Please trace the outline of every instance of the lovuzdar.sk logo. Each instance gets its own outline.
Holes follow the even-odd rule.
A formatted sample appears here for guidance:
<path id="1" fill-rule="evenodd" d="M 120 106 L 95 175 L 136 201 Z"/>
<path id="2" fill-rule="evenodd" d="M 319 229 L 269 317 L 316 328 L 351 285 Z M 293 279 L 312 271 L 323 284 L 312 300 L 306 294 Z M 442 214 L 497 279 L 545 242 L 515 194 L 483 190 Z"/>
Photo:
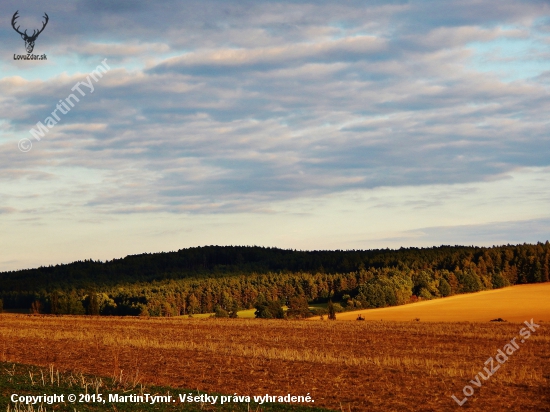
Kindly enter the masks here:
<path id="1" fill-rule="evenodd" d="M 16 27 L 17 22 L 16 21 L 19 16 L 17 10 L 13 15 L 11 23 L 14 30 L 21 36 L 25 43 L 25 47 L 28 55 L 18 55 L 14 54 L 14 60 L 46 60 L 47 58 L 46 54 L 38 55 L 32 54 L 35 45 L 35 41 L 45 28 L 49 21 L 49 17 L 45 12 L 43 16 L 45 20 L 42 24 L 42 28 L 38 30 L 34 29 L 32 35 L 28 35 L 26 28 L 24 32 L 20 31 L 20 27 L 19 25 Z"/>

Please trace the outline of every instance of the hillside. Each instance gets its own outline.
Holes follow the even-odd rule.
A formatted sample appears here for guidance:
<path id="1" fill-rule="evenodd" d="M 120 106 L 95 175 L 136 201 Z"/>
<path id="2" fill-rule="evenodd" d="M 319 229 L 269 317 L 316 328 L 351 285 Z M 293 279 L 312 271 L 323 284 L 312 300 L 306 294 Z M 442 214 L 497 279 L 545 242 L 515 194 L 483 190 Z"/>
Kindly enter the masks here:
<path id="1" fill-rule="evenodd" d="M 472 263 L 482 265 L 481 270 L 507 269 L 516 270 L 525 283 L 531 275 L 536 278 L 538 269 L 541 281 L 548 281 L 547 269 L 550 246 L 548 242 L 535 245 L 512 245 L 493 247 L 444 246 L 428 248 L 402 248 L 398 250 L 383 249 L 373 250 L 298 251 L 273 248 L 238 246 L 209 246 L 183 249 L 173 252 L 133 255 L 105 262 L 88 260 L 59 265 L 14 271 L 0 272 L 0 290 L 40 290 L 60 287 L 83 288 L 93 285 L 112 285 L 139 282 L 147 282 L 194 277 L 212 277 L 243 273 L 300 272 L 346 273 L 363 269 L 391 267 L 416 269 L 453 270 L 457 267 L 462 268 Z"/>
<path id="2" fill-rule="evenodd" d="M 359 314 L 366 320 L 401 321 L 411 321 L 417 319 L 422 322 L 487 322 L 491 320 L 501 318 L 509 322 L 522 323 L 527 320 L 550 322 L 550 282 L 541 284 L 518 285 L 495 290 L 483 291 L 470 294 L 459 295 L 433 300 L 419 302 L 401 306 L 364 310 L 355 311 L 338 314 L 337 320 L 356 320 Z"/>
<path id="3" fill-rule="evenodd" d="M 307 302 L 323 303 L 330 299 L 341 304 L 347 310 L 392 306 L 458 294 L 494 289 L 517 284 L 548 282 L 549 278 L 550 243 L 511 245 L 490 247 L 444 246 L 429 248 L 335 251 L 298 251 L 273 248 L 233 246 L 212 246 L 184 249 L 175 252 L 135 255 L 106 262 L 82 261 L 67 264 L 0 273 L 0 300 L 6 310 L 30 310 L 35 313 L 170 316 L 213 312 L 218 308 L 234 312 L 239 309 L 251 309 L 262 302 L 298 303 L 307 310 Z M 308 314 L 296 308 L 297 317 Z"/>

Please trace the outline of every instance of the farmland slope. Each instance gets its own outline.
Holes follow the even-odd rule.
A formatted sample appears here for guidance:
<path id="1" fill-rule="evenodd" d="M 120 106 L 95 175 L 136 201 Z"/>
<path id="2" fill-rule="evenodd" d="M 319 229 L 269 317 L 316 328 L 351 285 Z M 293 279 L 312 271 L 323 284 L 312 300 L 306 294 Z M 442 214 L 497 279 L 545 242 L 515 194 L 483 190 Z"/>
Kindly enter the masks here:
<path id="1" fill-rule="evenodd" d="M 400 306 L 348 312 L 336 315 L 338 320 L 356 320 L 359 315 L 368 320 L 409 321 L 416 319 L 433 322 L 487 322 L 493 319 L 501 318 L 510 322 L 523 322 L 532 318 L 536 320 L 550 321 L 550 282 L 541 284 L 518 285 L 501 289 L 485 291 L 469 294 L 459 295 Z"/>

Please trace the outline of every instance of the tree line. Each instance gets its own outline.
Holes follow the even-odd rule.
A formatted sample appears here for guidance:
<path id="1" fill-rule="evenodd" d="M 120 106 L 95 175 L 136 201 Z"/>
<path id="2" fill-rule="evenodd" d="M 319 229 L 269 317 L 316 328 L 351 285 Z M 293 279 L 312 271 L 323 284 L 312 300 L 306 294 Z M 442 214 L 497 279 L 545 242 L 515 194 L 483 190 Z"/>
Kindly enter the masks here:
<path id="1" fill-rule="evenodd" d="M 104 315 L 165 316 L 191 315 L 199 313 L 215 313 L 220 316 L 235 316 L 238 310 L 255 308 L 258 317 L 281 317 L 281 305 L 287 304 L 289 316 L 300 317 L 309 316 L 308 304 L 329 302 L 335 311 L 382 307 L 517 284 L 549 281 L 550 243 L 545 243 L 483 247 L 445 246 L 430 248 L 411 248 L 358 251 L 313 251 L 309 252 L 256 247 L 213 246 L 185 249 L 176 252 L 138 255 L 106 262 L 86 261 L 27 270 L 0 273 L 0 301 L 6 310 L 27 309 L 35 313 Z"/>

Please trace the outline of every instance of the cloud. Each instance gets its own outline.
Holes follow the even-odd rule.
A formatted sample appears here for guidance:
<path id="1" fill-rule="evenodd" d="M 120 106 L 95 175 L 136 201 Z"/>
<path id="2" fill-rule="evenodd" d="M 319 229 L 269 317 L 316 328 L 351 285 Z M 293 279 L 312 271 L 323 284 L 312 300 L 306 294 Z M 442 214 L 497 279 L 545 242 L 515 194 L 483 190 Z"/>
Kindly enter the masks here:
<path id="1" fill-rule="evenodd" d="M 189 53 L 177 58 L 170 59 L 150 70 L 155 73 L 160 73 L 172 71 L 202 75 L 207 74 L 221 74 L 233 68 L 270 71 L 282 67 L 287 67 L 291 65 L 302 65 L 306 62 L 310 63 L 323 62 L 342 62 L 366 59 L 370 56 L 383 51 L 385 42 L 373 36 L 358 36 L 328 41 L 324 41 L 312 44 L 296 44 L 274 47 L 251 49 L 226 49 Z"/>
<path id="2" fill-rule="evenodd" d="M 550 231 L 550 219 L 535 219 L 531 220 L 498 222 L 492 222 L 474 225 L 445 226 L 421 228 L 409 231 L 401 236 L 391 238 L 381 239 L 382 242 L 386 241 L 397 244 L 434 245 L 447 244 L 451 241 L 458 245 L 470 245 L 487 246 L 511 244 L 534 243 L 547 241 Z"/>
<path id="3" fill-rule="evenodd" d="M 74 2 L 66 9 L 52 4 L 51 23 L 40 46 L 56 52 L 45 66 L 53 75 L 35 77 L 28 63 L 4 62 L 4 66 L 18 73 L 0 78 L 0 109 L 3 120 L 0 148 L 4 161 L 0 169 L 0 178 L 26 181 L 48 176 L 52 181 L 63 182 L 60 170 L 84 169 L 97 183 L 87 186 L 87 195 L 75 197 L 74 202 L 100 213 L 171 213 L 269 210 L 272 202 L 391 186 L 419 186 L 489 181 L 521 167 L 548 167 L 550 148 L 547 119 L 549 103 L 546 75 L 511 82 L 472 66 L 476 51 L 471 42 L 488 43 L 505 39 L 535 39 L 544 29 L 537 20 L 549 7 L 540 1 L 494 3 L 475 1 L 380 2 L 335 4 L 331 2 L 184 2 Z M 60 101 L 106 57 L 113 68 L 95 84 L 95 91 L 86 95 L 28 154 L 16 152 L 17 140 L 30 136 L 28 130 L 50 115 Z M 21 46 L 9 27 L 0 32 L 4 41 L 0 50 L 8 55 Z M 8 14 L 15 3 L 5 3 L 0 10 Z"/>

